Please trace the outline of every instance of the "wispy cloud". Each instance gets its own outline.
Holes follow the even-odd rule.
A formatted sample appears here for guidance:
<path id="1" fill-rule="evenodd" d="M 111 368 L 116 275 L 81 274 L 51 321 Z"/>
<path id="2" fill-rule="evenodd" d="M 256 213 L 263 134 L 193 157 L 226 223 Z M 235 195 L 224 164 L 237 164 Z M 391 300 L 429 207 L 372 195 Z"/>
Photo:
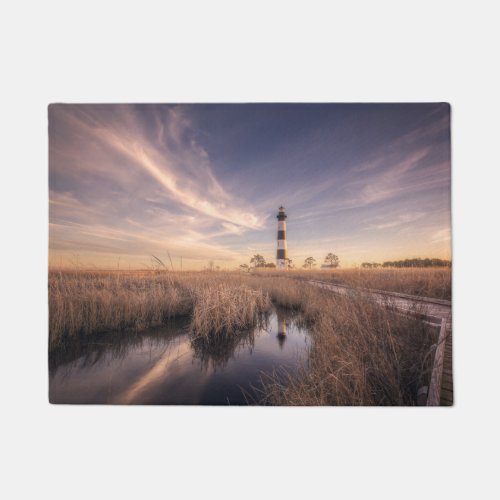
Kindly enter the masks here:
<path id="1" fill-rule="evenodd" d="M 416 221 L 426 216 L 426 212 L 415 212 L 413 213 L 408 213 L 402 214 L 388 218 L 383 216 L 375 217 L 381 222 L 373 222 L 367 225 L 367 229 L 372 229 L 383 230 L 400 226 L 415 222 Z"/>
<path id="2" fill-rule="evenodd" d="M 413 196 L 417 193 L 438 188 L 450 188 L 450 160 L 443 161 L 440 157 L 434 158 L 436 147 L 435 140 L 448 130 L 449 122 L 448 118 L 440 118 L 437 122 L 421 126 L 388 142 L 381 140 L 381 144 L 374 150 L 367 153 L 361 162 L 344 168 L 339 160 L 333 157 L 331 166 L 324 170 L 321 179 L 306 177 L 300 180 L 300 184 L 287 184 L 287 194 L 281 197 L 292 199 L 293 204 L 306 207 L 297 214 L 297 219 L 307 221 L 335 211 L 353 210 L 372 206 L 398 198 Z"/>
<path id="3" fill-rule="evenodd" d="M 164 113 L 162 118 L 156 115 L 156 141 L 151 141 L 146 132 L 142 129 L 138 118 L 130 106 L 119 106 L 117 111 L 111 115 L 100 113 L 92 106 L 84 108 L 64 105 L 54 110 L 55 118 L 61 121 L 57 125 L 64 128 L 66 122 L 71 126 L 75 134 L 103 147 L 112 149 L 126 158 L 130 167 L 141 169 L 152 177 L 163 189 L 169 198 L 207 216 L 225 221 L 235 225 L 254 229 L 262 226 L 263 218 L 254 212 L 241 210 L 241 200 L 235 200 L 231 194 L 226 192 L 213 173 L 207 153 L 192 137 L 184 144 L 179 144 L 188 133 L 183 131 L 189 122 L 179 112 L 171 113 Z M 97 169 L 101 173 L 112 179 L 118 176 L 123 177 L 127 175 L 127 168 L 116 159 L 103 165 L 102 158 L 89 157 L 85 167 L 87 174 Z M 172 132 L 167 140 L 161 141 L 165 136 L 165 128 Z M 85 156 L 85 150 L 76 152 L 80 157 L 80 162 Z"/>
<path id="4" fill-rule="evenodd" d="M 432 234 L 431 238 L 431 242 L 434 243 L 446 242 L 451 240 L 451 229 L 449 228 L 445 228 L 438 230 Z"/>
<path id="5" fill-rule="evenodd" d="M 213 172 L 208 155 L 193 136 L 188 118 L 181 112 L 171 108 L 163 110 L 153 109 L 148 124 L 154 123 L 154 130 L 148 129 L 142 116 L 131 106 L 116 107 L 56 105 L 51 108 L 51 140 L 50 243 L 53 250 L 67 250 L 72 247 L 102 253 L 146 254 L 163 251 L 168 248 L 185 256 L 200 259 L 206 258 L 236 259 L 237 253 L 219 243 L 206 241 L 212 238 L 228 235 L 238 236 L 248 230 L 261 228 L 266 218 L 250 209 L 251 203 L 241 203 L 241 199 L 226 191 Z"/>

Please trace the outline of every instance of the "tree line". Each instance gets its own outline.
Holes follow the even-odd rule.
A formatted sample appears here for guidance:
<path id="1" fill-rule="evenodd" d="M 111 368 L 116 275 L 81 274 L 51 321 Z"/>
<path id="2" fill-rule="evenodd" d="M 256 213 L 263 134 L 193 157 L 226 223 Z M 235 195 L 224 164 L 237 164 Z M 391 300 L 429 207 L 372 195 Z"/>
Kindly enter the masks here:
<path id="1" fill-rule="evenodd" d="M 271 262 L 267 263 L 265 259 L 262 255 L 258 254 L 255 254 L 250 260 L 250 265 L 248 264 L 241 264 L 240 266 L 240 270 L 248 272 L 253 268 L 276 268 L 275 264 Z"/>
<path id="2" fill-rule="evenodd" d="M 394 261 L 386 261 L 382 263 L 375 263 L 365 262 L 361 264 L 361 268 L 381 268 L 394 267 L 398 268 L 419 267 L 451 267 L 452 264 L 450 260 L 445 260 L 434 258 L 424 258 L 426 259 L 418 258 L 409 259 Z"/>
<path id="3" fill-rule="evenodd" d="M 452 263 L 450 260 L 446 260 L 434 258 L 415 258 L 393 261 L 386 261 L 382 263 L 372 262 L 362 262 L 361 267 L 365 269 L 394 267 L 397 268 L 409 268 L 413 267 L 417 268 L 428 267 L 451 267 Z M 273 262 L 266 262 L 266 260 L 261 254 L 255 254 L 250 260 L 250 264 L 244 264 L 240 265 L 240 269 L 247 272 L 254 268 L 277 268 Z M 338 256 L 330 252 L 326 255 L 320 268 L 336 268 L 340 266 L 340 261 Z M 317 266 L 317 262 L 314 257 L 310 256 L 304 260 L 302 267 L 306 269 L 311 269 Z M 288 259 L 288 269 L 294 269 L 295 266 L 291 259 Z"/>
<path id="4" fill-rule="evenodd" d="M 264 257 L 259 254 L 255 254 L 250 260 L 250 264 L 243 264 L 239 266 L 242 271 L 249 271 L 253 268 L 277 268 L 273 262 L 267 263 Z M 330 252 L 324 259 L 324 262 L 321 267 L 324 268 L 336 268 L 341 264 L 338 256 Z M 305 258 L 302 268 L 311 269 L 317 265 L 316 260 L 312 256 Z M 288 269 L 293 269 L 296 267 L 291 259 L 287 259 Z"/>
<path id="5" fill-rule="evenodd" d="M 330 252 L 324 259 L 324 263 L 320 266 L 323 268 L 335 268 L 339 267 L 340 263 L 338 256 Z M 306 258 L 302 267 L 311 269 L 317 265 L 316 260 L 312 257 Z"/>

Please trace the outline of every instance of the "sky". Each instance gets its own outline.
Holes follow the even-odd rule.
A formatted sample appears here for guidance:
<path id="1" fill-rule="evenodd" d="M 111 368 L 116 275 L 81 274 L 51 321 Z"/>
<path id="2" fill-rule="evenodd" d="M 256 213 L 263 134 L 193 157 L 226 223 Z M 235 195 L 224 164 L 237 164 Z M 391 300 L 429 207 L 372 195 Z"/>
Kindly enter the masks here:
<path id="1" fill-rule="evenodd" d="M 416 257 L 451 259 L 450 158 L 450 109 L 446 103 L 416 104 L 50 104 L 49 110 L 49 265 L 131 269 L 152 267 L 153 255 L 173 269 L 204 269 L 212 263 L 222 269 L 234 269 L 261 253 L 268 262 L 276 262 L 277 212 L 280 205 L 286 208 L 288 254 L 297 268 L 311 255 L 320 265 L 329 251 L 337 255 L 342 267 Z"/>

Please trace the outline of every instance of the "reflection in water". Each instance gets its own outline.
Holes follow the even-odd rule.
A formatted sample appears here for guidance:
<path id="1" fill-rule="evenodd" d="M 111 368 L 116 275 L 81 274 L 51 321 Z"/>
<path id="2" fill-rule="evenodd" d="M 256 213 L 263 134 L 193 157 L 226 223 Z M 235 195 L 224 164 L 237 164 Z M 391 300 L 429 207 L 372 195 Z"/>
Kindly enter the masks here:
<path id="1" fill-rule="evenodd" d="M 277 310 L 278 333 L 277 336 L 279 345 L 281 349 L 283 349 L 286 338 L 287 328 L 287 323 L 286 316 L 282 310 Z"/>
<path id="2" fill-rule="evenodd" d="M 261 330 L 268 331 L 270 322 L 270 313 L 264 313 L 258 318 L 258 323 L 256 328 L 251 329 L 240 332 L 236 335 L 229 336 L 225 338 L 218 338 L 214 341 L 206 338 L 196 338 L 191 341 L 191 346 L 193 350 L 193 356 L 200 361 L 201 368 L 206 371 L 215 371 L 224 369 L 230 360 L 234 358 L 237 353 L 246 348 L 251 355 L 255 342 L 255 332 Z"/>
<path id="3" fill-rule="evenodd" d="M 254 330 L 248 330 L 239 333 L 237 336 L 233 336 L 225 339 L 218 339 L 214 342 L 204 338 L 199 338 L 191 340 L 191 346 L 193 350 L 193 356 L 199 360 L 201 365 L 202 370 L 208 371 L 211 370 L 216 371 L 224 368 L 235 355 L 238 349 L 247 348 L 252 351 L 255 341 Z"/>
<path id="4" fill-rule="evenodd" d="M 189 323 L 188 318 L 175 318 L 160 328 L 148 330 L 140 333 L 130 332 L 111 332 L 90 336 L 76 337 L 49 352 L 49 374 L 54 374 L 58 368 L 78 359 L 82 367 L 90 367 L 103 361 L 103 358 L 111 357 L 115 360 L 125 359 L 130 352 L 135 349 L 148 349 L 152 351 L 166 344 L 187 330 Z"/>
<path id="5" fill-rule="evenodd" d="M 279 309 L 276 314 L 267 315 L 255 329 L 242 332 L 224 342 L 211 343 L 193 339 L 187 332 L 187 320 L 171 322 L 163 328 L 139 333 L 113 333 L 98 335 L 85 339 L 75 339 L 49 355 L 50 382 L 50 401 L 54 403 L 137 404 L 247 404 L 242 390 L 251 393 L 251 387 L 258 386 L 262 372 L 270 372 L 283 367 L 293 371 L 300 363 L 299 359 L 307 347 L 308 336 L 304 328 L 298 326 L 297 320 Z"/>

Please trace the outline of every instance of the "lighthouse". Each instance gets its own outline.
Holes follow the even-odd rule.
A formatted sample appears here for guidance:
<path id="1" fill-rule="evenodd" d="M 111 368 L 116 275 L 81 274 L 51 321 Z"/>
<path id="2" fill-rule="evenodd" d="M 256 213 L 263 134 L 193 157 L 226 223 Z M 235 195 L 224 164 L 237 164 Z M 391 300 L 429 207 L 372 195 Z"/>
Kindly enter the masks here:
<path id="1" fill-rule="evenodd" d="M 285 214 L 285 210 L 283 206 L 279 206 L 279 211 L 277 216 L 278 222 L 277 247 L 277 254 L 276 267 L 279 269 L 288 269 L 288 256 L 287 252 L 286 231 L 286 221 L 287 215 Z"/>

